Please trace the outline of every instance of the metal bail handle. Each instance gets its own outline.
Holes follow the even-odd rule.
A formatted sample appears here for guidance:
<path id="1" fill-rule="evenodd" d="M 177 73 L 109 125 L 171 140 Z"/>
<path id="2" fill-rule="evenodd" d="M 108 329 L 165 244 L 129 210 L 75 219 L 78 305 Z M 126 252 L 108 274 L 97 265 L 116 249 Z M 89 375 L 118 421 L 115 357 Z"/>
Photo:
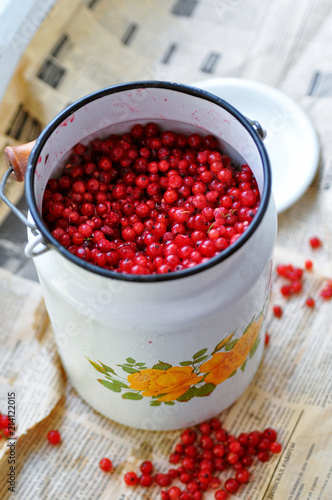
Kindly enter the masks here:
<path id="1" fill-rule="evenodd" d="M 32 234 L 37 237 L 33 241 L 29 242 L 26 246 L 25 251 L 26 256 L 30 258 L 35 257 L 44 253 L 50 249 L 45 242 L 42 236 L 37 229 L 37 226 L 32 222 L 21 212 L 17 208 L 5 195 L 5 188 L 8 180 L 14 170 L 11 166 L 6 172 L 1 182 L 0 187 L 0 197 L 17 217 L 18 217 L 21 222 L 31 229 Z M 34 252 L 34 248 L 39 244 L 42 244 L 44 248 L 43 248 L 38 251 Z"/>
<path id="2" fill-rule="evenodd" d="M 43 254 L 49 250 L 48 246 L 45 243 L 43 237 L 40 233 L 37 233 L 34 239 L 26 244 L 24 252 L 27 257 L 30 258 L 36 257 Z M 35 249 L 38 245 L 42 245 L 43 247 L 36 251 L 35 250 Z"/>

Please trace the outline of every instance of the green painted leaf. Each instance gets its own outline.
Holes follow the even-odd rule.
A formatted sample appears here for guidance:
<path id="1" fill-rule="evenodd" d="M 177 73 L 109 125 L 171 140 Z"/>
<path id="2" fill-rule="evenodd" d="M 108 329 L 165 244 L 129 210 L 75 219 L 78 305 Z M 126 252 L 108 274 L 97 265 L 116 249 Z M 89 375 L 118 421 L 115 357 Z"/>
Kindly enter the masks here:
<path id="1" fill-rule="evenodd" d="M 195 360 L 195 363 L 200 363 L 205 360 L 210 356 L 206 355 L 204 356 L 203 356 Z"/>
<path id="2" fill-rule="evenodd" d="M 198 388 L 196 388 L 196 393 L 194 394 L 198 397 L 204 397 L 209 395 L 213 392 L 216 387 L 214 384 L 210 383 L 207 383 L 202 386 Z"/>
<path id="3" fill-rule="evenodd" d="M 166 405 L 173 406 L 175 403 L 172 401 L 165 401 L 164 404 Z"/>
<path id="4" fill-rule="evenodd" d="M 252 358 L 256 351 L 260 342 L 260 337 L 257 337 L 253 346 L 249 354 L 250 359 Z"/>
<path id="5" fill-rule="evenodd" d="M 160 394 L 152 396 L 152 399 L 157 399 L 166 395 L 166 393 L 161 393 L 163 394 Z"/>
<path id="6" fill-rule="evenodd" d="M 102 367 L 100 366 L 96 363 L 92 361 L 88 358 L 86 358 L 95 369 L 99 372 L 105 374 L 106 372 L 106 370 Z"/>
<path id="7" fill-rule="evenodd" d="M 106 365 L 99 361 L 104 369 L 108 372 L 112 373 L 112 374 L 116 375 L 115 371 L 110 367 Z"/>
<path id="8" fill-rule="evenodd" d="M 219 351 L 224 348 L 225 345 L 231 340 L 234 335 L 236 331 L 235 329 L 234 331 L 220 342 L 215 348 L 212 354 Z"/>
<path id="9" fill-rule="evenodd" d="M 145 366 L 145 363 L 143 362 L 141 363 L 136 363 L 135 366 L 140 367 L 141 367 Z"/>
<path id="10" fill-rule="evenodd" d="M 132 358 L 128 357 L 127 359 L 126 357 L 126 361 L 131 364 L 134 364 L 135 362 L 136 361 Z"/>
<path id="11" fill-rule="evenodd" d="M 182 402 L 186 402 L 190 400 L 191 399 L 196 396 L 196 388 L 194 387 L 192 387 L 188 389 L 183 395 L 178 398 L 177 397 L 177 401 Z"/>
<path id="12" fill-rule="evenodd" d="M 113 381 L 108 381 L 100 379 L 98 379 L 98 383 L 99 381 L 102 385 L 111 390 L 118 393 L 121 392 L 121 388 L 113 383 Z"/>
<path id="13" fill-rule="evenodd" d="M 229 351 L 233 349 L 238 341 L 238 339 L 235 339 L 231 341 L 225 346 L 225 351 Z"/>
<path id="14" fill-rule="evenodd" d="M 207 350 L 207 348 L 204 348 L 197 352 L 193 355 L 193 359 L 196 360 L 205 354 Z"/>
<path id="15" fill-rule="evenodd" d="M 254 315 L 253 317 L 245 329 L 243 333 L 243 335 L 245 334 L 252 325 L 254 321 L 254 317 L 255 319 Z"/>
<path id="16" fill-rule="evenodd" d="M 126 384 L 122 382 L 117 380 L 113 380 L 114 385 L 115 385 L 121 388 L 129 389 L 129 386 Z"/>
<path id="17" fill-rule="evenodd" d="M 244 372 L 246 366 L 247 360 L 247 358 L 241 366 L 241 371 Z"/>
<path id="18" fill-rule="evenodd" d="M 151 401 L 150 404 L 150 406 L 160 406 L 161 404 L 161 402 L 159 401 Z"/>
<path id="19" fill-rule="evenodd" d="M 182 366 L 189 366 L 193 364 L 193 362 L 191 361 L 184 361 L 179 363 L 181 367 Z"/>
<path id="20" fill-rule="evenodd" d="M 229 376 L 228 378 L 230 378 L 234 376 L 236 374 L 237 370 L 234 370 Z"/>
<path id="21" fill-rule="evenodd" d="M 165 370 L 165 371 L 172 367 L 172 365 L 171 365 L 160 360 L 158 360 L 160 361 L 151 368 L 159 370 Z"/>
<path id="22" fill-rule="evenodd" d="M 139 373 L 139 370 L 138 370 L 134 368 L 129 367 L 122 365 L 118 365 L 122 367 L 122 370 L 129 374 L 132 374 Z"/>
<path id="23" fill-rule="evenodd" d="M 139 400 L 143 399 L 143 396 L 141 394 L 137 393 L 125 392 L 127 393 L 122 394 L 122 398 L 124 399 L 133 400 Z"/>

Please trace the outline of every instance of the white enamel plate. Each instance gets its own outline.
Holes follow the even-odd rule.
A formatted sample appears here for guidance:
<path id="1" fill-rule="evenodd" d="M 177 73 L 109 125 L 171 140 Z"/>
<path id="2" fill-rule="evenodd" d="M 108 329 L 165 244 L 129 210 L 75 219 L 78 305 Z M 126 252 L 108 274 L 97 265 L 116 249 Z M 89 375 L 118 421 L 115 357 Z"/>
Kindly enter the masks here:
<path id="1" fill-rule="evenodd" d="M 223 99 L 232 105 L 248 118 L 252 120 L 257 120 L 267 133 L 264 143 L 270 159 L 272 171 L 272 188 L 278 213 L 287 209 L 303 195 L 313 180 L 319 161 L 319 143 L 317 134 L 310 119 L 300 106 L 284 93 L 272 87 L 255 81 L 233 78 L 221 78 L 197 82 L 192 84 Z"/>

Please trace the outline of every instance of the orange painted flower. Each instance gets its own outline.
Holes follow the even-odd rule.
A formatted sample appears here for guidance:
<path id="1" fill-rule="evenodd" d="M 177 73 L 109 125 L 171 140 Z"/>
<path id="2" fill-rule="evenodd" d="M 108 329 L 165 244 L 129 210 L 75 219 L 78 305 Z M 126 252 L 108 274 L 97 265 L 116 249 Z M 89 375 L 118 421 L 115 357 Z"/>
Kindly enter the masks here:
<path id="1" fill-rule="evenodd" d="M 237 342 L 232 350 L 227 352 L 218 352 L 213 355 L 212 358 L 200 366 L 200 372 L 209 374 L 205 378 L 205 383 L 212 383 L 216 385 L 221 383 L 225 380 L 236 370 L 243 364 L 254 344 L 258 336 L 263 318 L 262 314 L 258 321 L 252 323 L 242 336 Z"/>
<path id="2" fill-rule="evenodd" d="M 142 391 L 142 395 L 147 397 L 156 396 L 162 394 L 164 395 L 156 400 L 161 401 L 172 401 L 183 395 L 191 386 L 197 384 L 204 376 L 198 376 L 193 372 L 193 368 L 189 366 L 184 367 L 172 367 L 167 370 L 149 369 L 142 370 L 138 373 L 128 375 L 127 379 L 131 389 Z"/>

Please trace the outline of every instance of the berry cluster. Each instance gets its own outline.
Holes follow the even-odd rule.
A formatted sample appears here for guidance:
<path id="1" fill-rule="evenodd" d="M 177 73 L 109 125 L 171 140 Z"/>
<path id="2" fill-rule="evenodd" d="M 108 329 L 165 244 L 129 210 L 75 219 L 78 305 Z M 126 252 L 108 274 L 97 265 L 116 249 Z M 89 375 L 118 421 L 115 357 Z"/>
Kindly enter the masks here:
<path id="1" fill-rule="evenodd" d="M 12 434 L 11 427 L 11 420 L 9 416 L 8 418 L 8 415 L 0 413 L 0 439 L 3 437 L 9 438 Z"/>
<path id="2" fill-rule="evenodd" d="M 301 292 L 303 287 L 303 269 L 296 267 L 291 264 L 286 265 L 284 264 L 279 264 L 276 268 L 277 274 L 281 277 L 285 279 L 288 283 L 280 287 L 280 291 L 283 296 L 288 297 L 294 294 L 297 294 Z"/>
<path id="3" fill-rule="evenodd" d="M 300 294 L 303 290 L 304 278 L 304 271 L 311 272 L 313 269 L 313 261 L 309 259 L 304 262 L 304 270 L 291 264 L 280 264 L 276 266 L 276 271 L 277 275 L 287 282 L 280 287 L 280 293 L 287 299 L 294 295 Z M 330 300 L 332 297 L 332 280 L 328 279 L 320 291 L 319 296 L 326 300 Z M 280 318 L 284 312 L 280 305 L 273 305 L 273 312 L 276 318 Z M 308 296 L 305 301 L 305 305 L 311 309 L 315 307 L 316 303 L 314 297 Z M 312 237 L 309 241 L 313 248 L 317 248 L 316 237 Z M 313 247 L 312 243 L 312 239 L 315 243 Z M 321 241 L 319 239 L 319 246 L 321 245 Z"/>
<path id="4" fill-rule="evenodd" d="M 248 469 L 254 462 L 255 457 L 262 462 L 267 462 L 272 454 L 280 453 L 281 446 L 277 439 L 277 432 L 270 427 L 261 432 L 256 430 L 248 433 L 242 433 L 237 437 L 229 434 L 226 430 L 222 428 L 221 423 L 216 417 L 198 426 L 198 432 L 193 429 L 187 429 L 182 432 L 180 441 L 175 447 L 169 458 L 170 463 L 178 467 L 170 468 L 167 473 L 154 473 L 154 468 L 152 462 L 148 461 L 143 462 L 140 467 L 140 476 L 133 471 L 127 472 L 124 477 L 125 483 L 130 486 L 134 486 L 138 484 L 142 486 L 149 486 L 154 483 L 162 487 L 168 488 L 161 491 L 161 500 L 201 500 L 205 491 L 209 489 L 215 489 L 215 500 L 223 500 L 228 498 L 229 494 L 236 493 L 241 485 L 248 483 L 250 479 L 250 473 Z M 229 469 L 233 469 L 235 477 L 228 478 L 223 485 L 218 474 Z M 184 485 L 185 490 L 179 486 L 171 485 L 175 479 Z"/>
<path id="5" fill-rule="evenodd" d="M 85 145 L 80 143 L 75 146 L 59 179 L 50 179 L 44 193 L 42 213 L 44 221 L 56 240 L 70 252 L 90 263 L 112 271 L 135 274 L 167 273 L 190 268 L 207 261 L 234 243 L 247 228 L 256 214 L 260 201 L 260 195 L 255 178 L 249 166 L 244 164 L 239 170 L 233 166 L 230 158 L 219 151 L 217 139 L 210 135 L 203 136 L 196 133 L 186 135 L 169 131 L 161 131 L 156 123 L 135 124 L 129 132 L 121 135 L 113 134 L 104 140 L 96 139 Z"/>

